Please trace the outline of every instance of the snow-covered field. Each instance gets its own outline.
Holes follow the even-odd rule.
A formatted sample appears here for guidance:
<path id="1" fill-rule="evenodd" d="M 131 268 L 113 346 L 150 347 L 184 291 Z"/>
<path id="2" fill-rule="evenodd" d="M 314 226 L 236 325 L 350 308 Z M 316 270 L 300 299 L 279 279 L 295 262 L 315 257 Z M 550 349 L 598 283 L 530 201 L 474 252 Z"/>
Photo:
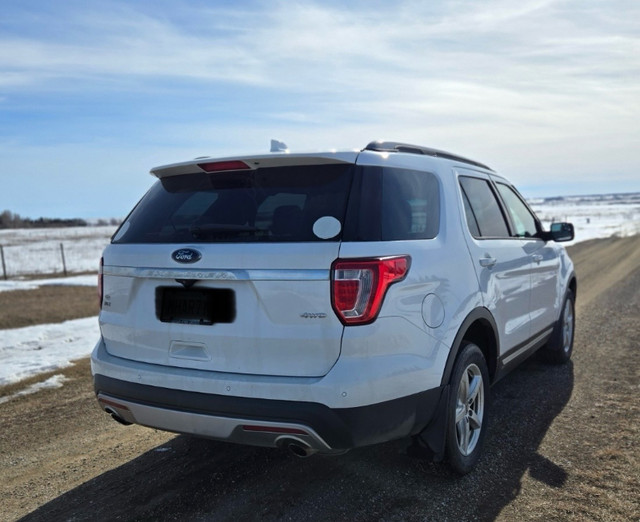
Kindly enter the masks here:
<path id="1" fill-rule="evenodd" d="M 553 198 L 542 198 L 528 201 L 530 205 L 542 221 L 547 229 L 552 222 L 566 221 L 574 223 L 576 235 L 574 243 L 596 238 L 604 238 L 613 236 L 624 237 L 640 233 L 640 193 L 607 195 L 565 197 Z"/>
<path id="2" fill-rule="evenodd" d="M 0 292 L 15 290 L 26 290 L 35 289 L 42 286 L 97 286 L 97 274 L 85 275 L 62 277 L 40 279 L 20 280 L 16 279 L 12 280 L 0 280 Z"/>
<path id="3" fill-rule="evenodd" d="M 2 278 L 6 272 L 8 279 L 25 275 L 42 274 L 55 274 L 64 272 L 64 265 L 62 259 L 63 251 L 67 273 L 76 273 L 92 271 L 97 271 L 101 253 L 115 231 L 116 227 L 112 226 L 88 226 L 80 227 L 36 229 L 8 229 L 0 230 L 0 244 L 2 248 L 4 259 L 4 270 L 0 274 Z"/>
<path id="4" fill-rule="evenodd" d="M 88 356 L 99 336 L 97 317 L 76 320 L 54 325 L 45 325 L 0 331 L 0 386 L 17 382 L 26 377 L 68 366 L 72 360 Z M 73 261 L 67 260 L 68 266 L 73 263 L 73 272 L 95 271 L 102 250 L 114 231 L 114 227 L 81 227 L 69 229 L 24 230 L 0 230 L 0 244 L 4 245 L 5 257 L 11 252 L 11 262 L 22 270 L 21 274 L 61 272 L 50 268 L 57 262 L 49 262 L 49 258 L 59 256 L 59 243 L 64 242 L 65 253 L 74 252 Z M 627 236 L 640 233 L 640 193 L 619 195 L 571 197 L 538 199 L 529 202 L 546 225 L 553 221 L 573 221 L 576 231 L 576 242 L 596 238 L 615 236 Z M 77 276 L 65 279 L 33 280 L 21 280 L 14 278 L 8 281 L 0 281 L 0 290 L 26 289 L 43 284 L 75 284 L 96 285 L 96 276 Z M 60 374 L 0 400 L 0 404 L 18 395 L 36 392 L 44 387 L 61 386 L 64 380 Z"/>

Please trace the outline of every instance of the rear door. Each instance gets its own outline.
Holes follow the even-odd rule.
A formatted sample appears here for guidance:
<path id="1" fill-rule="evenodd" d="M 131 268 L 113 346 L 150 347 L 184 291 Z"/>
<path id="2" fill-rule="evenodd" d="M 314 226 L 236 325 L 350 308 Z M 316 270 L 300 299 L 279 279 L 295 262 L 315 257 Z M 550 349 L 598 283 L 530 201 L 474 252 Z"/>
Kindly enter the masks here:
<path id="1" fill-rule="evenodd" d="M 104 297 L 100 320 L 106 348 L 113 355 L 141 362 L 210 371 L 260 375 L 312 377 L 326 375 L 339 356 L 343 327 L 330 307 L 330 264 L 337 258 L 353 167 L 349 162 L 334 162 L 323 164 L 260 168 L 237 172 L 193 173 L 163 177 L 136 207 L 104 253 Z"/>

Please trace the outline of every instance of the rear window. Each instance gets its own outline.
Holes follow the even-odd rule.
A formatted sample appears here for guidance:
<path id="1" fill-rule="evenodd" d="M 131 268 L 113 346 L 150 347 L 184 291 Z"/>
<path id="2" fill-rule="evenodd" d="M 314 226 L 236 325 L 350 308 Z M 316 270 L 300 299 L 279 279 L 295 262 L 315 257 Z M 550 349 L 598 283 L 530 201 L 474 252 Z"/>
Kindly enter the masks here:
<path id="1" fill-rule="evenodd" d="M 432 173 L 385 167 L 356 167 L 351 164 L 266 168 L 243 172 L 204 173 L 172 176 L 159 180 L 142 199 L 114 236 L 112 243 L 259 242 L 355 241 L 373 241 L 429 239 L 437 235 L 439 227 L 439 183 Z"/>
<path id="2" fill-rule="evenodd" d="M 330 216 L 343 223 L 354 167 L 350 164 L 267 168 L 241 172 L 205 173 L 172 176 L 159 180 L 143 198 L 114 236 L 112 243 L 236 242 L 271 242 L 316 241 L 339 238 L 340 232 L 329 238 L 315 236 L 312 225 L 320 218 Z"/>

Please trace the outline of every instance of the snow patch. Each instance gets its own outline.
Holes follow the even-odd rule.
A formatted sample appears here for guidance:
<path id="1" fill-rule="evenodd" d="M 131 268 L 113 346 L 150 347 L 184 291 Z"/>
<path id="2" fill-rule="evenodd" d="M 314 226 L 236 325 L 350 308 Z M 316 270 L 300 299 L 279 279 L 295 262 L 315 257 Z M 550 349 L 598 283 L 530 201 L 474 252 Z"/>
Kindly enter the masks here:
<path id="1" fill-rule="evenodd" d="M 22 390 L 8 396 L 0 397 L 0 404 L 6 403 L 15 398 L 36 393 L 44 389 L 51 388 L 61 388 L 64 382 L 70 381 L 63 374 L 57 374 L 41 382 L 33 384 Z"/>
<path id="2" fill-rule="evenodd" d="M 100 335 L 97 316 L 74 320 L 58 324 L 49 324 L 12 329 L 0 330 L 0 386 L 14 383 L 37 374 L 67 367 L 72 365 L 72 361 L 89 356 Z"/>

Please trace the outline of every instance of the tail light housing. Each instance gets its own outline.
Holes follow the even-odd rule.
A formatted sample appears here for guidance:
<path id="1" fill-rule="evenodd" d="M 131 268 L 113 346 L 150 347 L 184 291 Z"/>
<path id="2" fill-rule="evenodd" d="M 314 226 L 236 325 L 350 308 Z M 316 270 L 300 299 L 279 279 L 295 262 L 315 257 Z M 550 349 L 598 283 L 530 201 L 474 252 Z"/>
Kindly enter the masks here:
<path id="1" fill-rule="evenodd" d="M 375 321 L 382 305 L 387 290 L 390 285 L 405 278 L 409 270 L 411 260 L 409 256 L 396 256 L 392 257 L 357 259 L 338 259 L 333 262 L 331 272 L 331 296 L 332 306 L 340 321 L 346 325 L 364 325 Z"/>
<path id="2" fill-rule="evenodd" d="M 102 308 L 103 296 L 103 272 L 104 260 L 105 259 L 101 258 L 99 266 L 98 275 L 98 290 L 99 306 L 99 310 L 103 309 Z"/>

